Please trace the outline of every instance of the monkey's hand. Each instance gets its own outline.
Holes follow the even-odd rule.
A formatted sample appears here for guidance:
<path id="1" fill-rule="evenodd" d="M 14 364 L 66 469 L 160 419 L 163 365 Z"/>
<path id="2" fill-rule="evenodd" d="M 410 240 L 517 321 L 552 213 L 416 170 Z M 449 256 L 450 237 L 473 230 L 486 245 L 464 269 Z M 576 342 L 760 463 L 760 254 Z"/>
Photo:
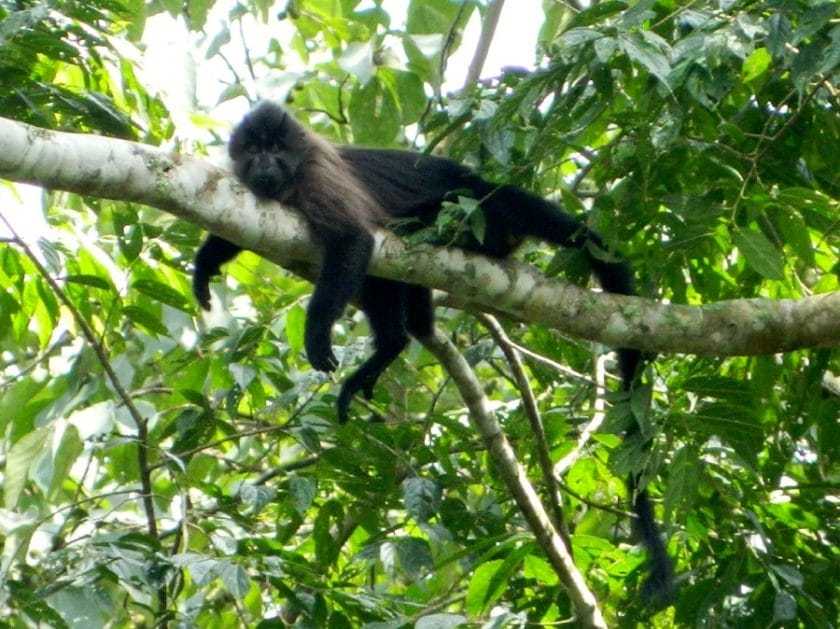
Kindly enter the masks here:
<path id="1" fill-rule="evenodd" d="M 304 343 L 308 360 L 315 369 L 324 372 L 332 372 L 337 368 L 338 363 L 332 351 L 329 331 L 325 332 L 313 330 L 313 326 L 306 326 Z"/>
<path id="2" fill-rule="evenodd" d="M 210 277 L 203 273 L 196 272 L 193 278 L 193 293 L 200 306 L 206 311 L 211 310 L 211 295 L 209 285 Z"/>
<path id="3" fill-rule="evenodd" d="M 203 309 L 208 311 L 211 309 L 210 302 L 210 290 L 209 286 L 210 278 L 219 274 L 221 265 L 235 257 L 242 250 L 239 246 L 220 237 L 210 234 L 198 250 L 194 261 L 193 282 L 193 292 L 196 299 Z"/>

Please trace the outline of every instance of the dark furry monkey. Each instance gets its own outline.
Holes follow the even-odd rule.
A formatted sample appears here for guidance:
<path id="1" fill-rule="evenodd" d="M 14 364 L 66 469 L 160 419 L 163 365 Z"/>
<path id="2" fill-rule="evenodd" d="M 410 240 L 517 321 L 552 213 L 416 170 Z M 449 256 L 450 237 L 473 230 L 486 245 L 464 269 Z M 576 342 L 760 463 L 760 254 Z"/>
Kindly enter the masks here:
<path id="1" fill-rule="evenodd" d="M 372 231 L 391 219 L 415 219 L 422 225 L 432 224 L 443 202 L 460 194 L 480 200 L 486 223 L 485 240 L 462 243 L 463 248 L 497 258 L 507 257 L 526 236 L 587 252 L 593 272 L 606 292 L 633 295 L 632 275 L 628 265 L 592 255 L 591 250 L 605 249 L 602 239 L 555 204 L 512 185 L 493 185 L 455 161 L 414 152 L 335 146 L 302 126 L 278 105 L 265 101 L 248 114 L 233 132 L 228 147 L 237 178 L 259 198 L 272 199 L 296 210 L 305 220 L 323 252 L 322 265 L 308 309 L 304 342 L 310 364 L 320 371 L 333 371 L 338 365 L 331 348 L 331 327 L 354 296 L 373 328 L 375 352 L 342 385 L 337 404 L 339 421 L 345 422 L 352 395 L 360 391 L 370 399 L 378 377 L 406 346 L 410 335 L 421 338 L 432 333 L 433 323 L 431 291 L 424 287 L 366 275 L 373 245 Z M 651 575 L 645 587 L 654 602 L 667 602 L 673 595 L 671 562 L 660 539 L 646 491 L 638 488 L 635 477 L 630 484 L 637 516 L 635 528 L 649 550 Z M 196 254 L 193 289 L 201 307 L 210 308 L 209 279 L 242 248 L 211 234 Z M 618 357 L 625 388 L 629 388 L 641 359 L 639 351 L 620 348 Z"/>

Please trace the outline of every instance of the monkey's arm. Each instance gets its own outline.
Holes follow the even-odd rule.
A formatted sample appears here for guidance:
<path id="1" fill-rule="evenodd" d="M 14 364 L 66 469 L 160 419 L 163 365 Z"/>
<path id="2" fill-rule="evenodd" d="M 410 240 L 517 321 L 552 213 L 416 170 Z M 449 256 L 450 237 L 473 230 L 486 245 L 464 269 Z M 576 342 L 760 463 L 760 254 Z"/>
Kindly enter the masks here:
<path id="1" fill-rule="evenodd" d="M 194 263 L 193 282 L 193 292 L 197 300 L 203 309 L 210 310 L 210 291 L 209 286 L 210 278 L 219 274 L 221 265 L 229 261 L 242 251 L 241 247 L 222 238 L 211 234 L 205 240 L 197 252 Z"/>
<path id="2" fill-rule="evenodd" d="M 308 359 L 315 369 L 328 372 L 334 370 L 338 364 L 331 348 L 331 332 L 333 324 L 342 314 L 349 301 L 360 291 L 372 253 L 374 241 L 372 235 L 360 227 L 347 227 L 339 231 L 315 232 L 322 247 L 323 255 L 321 269 L 308 307 L 304 341 Z"/>

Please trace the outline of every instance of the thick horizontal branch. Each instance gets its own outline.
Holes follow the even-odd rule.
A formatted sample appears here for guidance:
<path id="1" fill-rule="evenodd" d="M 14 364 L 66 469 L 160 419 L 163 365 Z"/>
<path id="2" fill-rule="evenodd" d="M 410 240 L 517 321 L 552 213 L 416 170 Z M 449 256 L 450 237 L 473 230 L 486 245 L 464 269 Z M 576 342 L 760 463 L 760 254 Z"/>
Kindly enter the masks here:
<path id="1" fill-rule="evenodd" d="M 726 301 L 700 307 L 668 305 L 637 298 L 594 292 L 542 276 L 537 270 L 513 261 L 495 261 L 456 249 L 443 249 L 427 246 L 408 248 L 401 240 L 381 230 L 370 269 L 373 274 L 446 290 L 472 307 L 500 312 L 611 346 L 630 347 L 659 352 L 710 355 L 740 355 L 770 353 L 817 346 L 840 346 L 840 292 L 795 300 L 750 299 Z M 170 154 L 154 147 L 99 136 L 53 132 L 0 118 L 0 177 L 53 189 L 145 204 L 168 211 L 284 265 L 316 262 L 318 254 L 300 218 L 276 203 L 260 203 L 234 180 L 230 173 L 198 158 Z"/>

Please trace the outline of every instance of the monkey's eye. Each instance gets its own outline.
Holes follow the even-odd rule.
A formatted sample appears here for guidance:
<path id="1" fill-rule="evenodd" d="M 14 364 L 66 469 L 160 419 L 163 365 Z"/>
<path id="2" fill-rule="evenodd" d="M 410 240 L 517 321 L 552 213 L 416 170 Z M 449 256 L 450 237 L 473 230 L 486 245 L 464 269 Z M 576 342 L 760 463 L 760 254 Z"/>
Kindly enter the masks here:
<path id="1" fill-rule="evenodd" d="M 254 144 L 250 144 L 252 145 L 248 145 L 246 149 L 249 154 L 254 155 L 260 152 L 260 150 L 258 146 Z"/>
<path id="2" fill-rule="evenodd" d="M 282 152 L 282 150 L 279 144 L 275 143 L 270 146 L 269 151 L 270 153 L 274 154 L 278 154 Z"/>

